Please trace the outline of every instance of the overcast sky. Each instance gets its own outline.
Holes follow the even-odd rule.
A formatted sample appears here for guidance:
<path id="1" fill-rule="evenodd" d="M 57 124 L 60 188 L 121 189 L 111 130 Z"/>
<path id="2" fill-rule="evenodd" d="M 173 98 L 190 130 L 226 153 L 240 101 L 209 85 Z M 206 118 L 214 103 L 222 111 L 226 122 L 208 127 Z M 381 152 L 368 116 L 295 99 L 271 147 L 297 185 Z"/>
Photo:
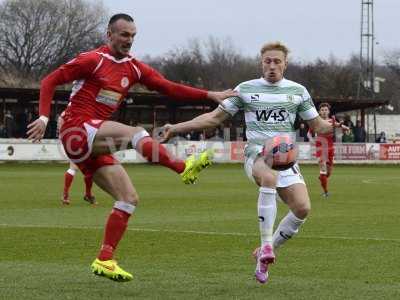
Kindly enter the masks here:
<path id="1" fill-rule="evenodd" d="M 161 55 L 174 48 L 187 45 L 189 39 L 194 38 L 206 39 L 210 35 L 220 38 L 230 37 L 242 54 L 253 56 L 257 54 L 259 49 L 264 42 L 279 40 L 287 44 L 292 52 L 292 56 L 297 60 L 310 61 L 318 57 L 327 58 L 331 55 L 345 60 L 353 53 L 358 55 L 360 46 L 360 28 L 361 0 L 274 0 L 248 0 L 244 1 L 226 0 L 183 0 L 153 1 L 103 0 L 104 5 L 112 13 L 124 12 L 133 16 L 138 28 L 138 33 L 134 46 L 133 51 L 136 56 L 141 57 L 147 54 L 154 56 Z M 375 26 L 375 33 L 378 44 L 375 48 L 377 57 L 382 57 L 385 51 L 400 48 L 399 42 L 400 38 L 398 31 L 400 27 L 400 0 L 376 0 L 374 4 Z"/>

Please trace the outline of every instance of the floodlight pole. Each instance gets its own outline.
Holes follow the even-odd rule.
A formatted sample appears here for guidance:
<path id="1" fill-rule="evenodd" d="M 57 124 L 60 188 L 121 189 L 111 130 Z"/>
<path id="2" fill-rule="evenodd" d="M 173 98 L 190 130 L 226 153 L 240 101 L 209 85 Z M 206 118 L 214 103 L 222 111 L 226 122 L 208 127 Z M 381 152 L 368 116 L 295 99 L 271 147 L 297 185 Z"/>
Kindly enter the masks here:
<path id="1" fill-rule="evenodd" d="M 357 92 L 357 98 L 359 99 L 362 97 L 372 100 L 375 98 L 374 85 L 375 78 L 374 65 L 374 48 L 375 38 L 374 33 L 373 0 L 361 0 L 361 20 L 360 43 L 360 65 L 359 80 Z M 373 113 L 374 119 L 374 135 L 376 140 L 376 113 L 374 109 Z"/>

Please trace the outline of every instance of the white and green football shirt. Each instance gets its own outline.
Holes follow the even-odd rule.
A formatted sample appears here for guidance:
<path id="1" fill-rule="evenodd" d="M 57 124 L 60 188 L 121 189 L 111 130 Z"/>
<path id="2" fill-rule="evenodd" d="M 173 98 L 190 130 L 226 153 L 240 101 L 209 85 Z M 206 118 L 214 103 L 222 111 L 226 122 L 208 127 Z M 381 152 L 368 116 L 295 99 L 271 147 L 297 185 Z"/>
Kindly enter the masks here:
<path id="1" fill-rule="evenodd" d="M 294 122 L 298 113 L 303 120 L 310 120 L 316 118 L 318 114 L 310 95 L 305 87 L 295 82 L 285 79 L 273 84 L 268 82 L 263 78 L 243 82 L 234 89 L 239 93 L 239 97 L 232 97 L 225 99 L 219 107 L 226 112 L 233 116 L 240 110 L 243 109 L 245 114 L 246 134 L 249 146 L 254 145 L 264 145 L 265 140 L 281 134 L 290 134 L 294 140 L 295 135 Z"/>

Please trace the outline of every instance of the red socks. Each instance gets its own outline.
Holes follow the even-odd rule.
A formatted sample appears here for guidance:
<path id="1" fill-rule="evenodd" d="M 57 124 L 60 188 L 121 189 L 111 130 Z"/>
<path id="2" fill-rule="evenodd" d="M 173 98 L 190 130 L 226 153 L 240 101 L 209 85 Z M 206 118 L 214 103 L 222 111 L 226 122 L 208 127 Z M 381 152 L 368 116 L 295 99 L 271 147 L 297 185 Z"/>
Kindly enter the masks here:
<path id="1" fill-rule="evenodd" d="M 326 194 L 328 191 L 327 187 L 328 185 L 328 176 L 325 174 L 320 174 L 319 178 L 321 186 L 323 189 Z"/>
<path id="2" fill-rule="evenodd" d="M 113 258 L 113 253 L 122 237 L 127 227 L 130 214 L 124 211 L 120 210 L 114 207 L 110 215 L 109 215 L 105 229 L 104 240 L 99 254 L 97 259 L 104 260 L 109 260 Z"/>
<path id="3" fill-rule="evenodd" d="M 68 195 L 69 191 L 70 188 L 74 178 L 74 176 L 67 172 L 65 172 L 64 177 L 64 195 Z"/>
<path id="4" fill-rule="evenodd" d="M 91 176 L 86 176 L 84 177 L 85 187 L 85 196 L 90 197 L 92 197 L 92 195 L 91 191 L 93 182 L 93 177 Z"/>
<path id="5" fill-rule="evenodd" d="M 137 151 L 150 162 L 157 163 L 164 166 L 169 168 L 179 174 L 183 172 L 185 168 L 185 163 L 184 161 L 172 156 L 168 151 L 165 146 L 162 145 L 158 142 L 150 137 L 145 137 L 140 139 L 136 147 L 136 151 Z"/>
<path id="6" fill-rule="evenodd" d="M 70 174 L 67 170 L 64 175 L 64 195 L 68 195 L 71 186 L 74 178 L 74 175 Z M 84 177 L 85 185 L 85 196 L 87 196 L 91 197 L 92 195 L 91 190 L 93 182 L 93 180 L 92 176 L 86 176 Z"/>
<path id="7" fill-rule="evenodd" d="M 332 170 L 333 166 L 329 164 L 328 166 L 327 164 L 327 177 L 329 178 L 332 172 Z"/>

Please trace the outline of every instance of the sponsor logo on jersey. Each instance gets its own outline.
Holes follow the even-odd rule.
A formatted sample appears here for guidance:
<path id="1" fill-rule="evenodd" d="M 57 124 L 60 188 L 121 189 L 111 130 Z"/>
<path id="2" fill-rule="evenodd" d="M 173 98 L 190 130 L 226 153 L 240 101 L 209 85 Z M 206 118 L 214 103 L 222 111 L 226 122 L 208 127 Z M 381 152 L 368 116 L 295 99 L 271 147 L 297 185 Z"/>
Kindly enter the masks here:
<path id="1" fill-rule="evenodd" d="M 256 111 L 256 115 L 257 121 L 272 122 L 272 123 L 283 122 L 288 120 L 289 114 L 285 109 L 281 108 L 276 108 L 278 109 L 271 109 L 267 110 L 267 109 L 262 110 L 258 110 Z"/>
<path id="2" fill-rule="evenodd" d="M 258 102 L 260 99 L 259 100 L 260 96 L 259 94 L 254 94 L 250 96 L 251 103 L 252 102 Z"/>
<path id="3" fill-rule="evenodd" d="M 122 99 L 122 94 L 113 91 L 101 89 L 98 94 L 96 98 L 96 101 L 103 104 L 114 107 L 118 106 L 118 105 Z"/>
<path id="4" fill-rule="evenodd" d="M 128 77 L 123 77 L 121 80 L 121 87 L 125 88 L 129 86 L 129 81 Z"/>

